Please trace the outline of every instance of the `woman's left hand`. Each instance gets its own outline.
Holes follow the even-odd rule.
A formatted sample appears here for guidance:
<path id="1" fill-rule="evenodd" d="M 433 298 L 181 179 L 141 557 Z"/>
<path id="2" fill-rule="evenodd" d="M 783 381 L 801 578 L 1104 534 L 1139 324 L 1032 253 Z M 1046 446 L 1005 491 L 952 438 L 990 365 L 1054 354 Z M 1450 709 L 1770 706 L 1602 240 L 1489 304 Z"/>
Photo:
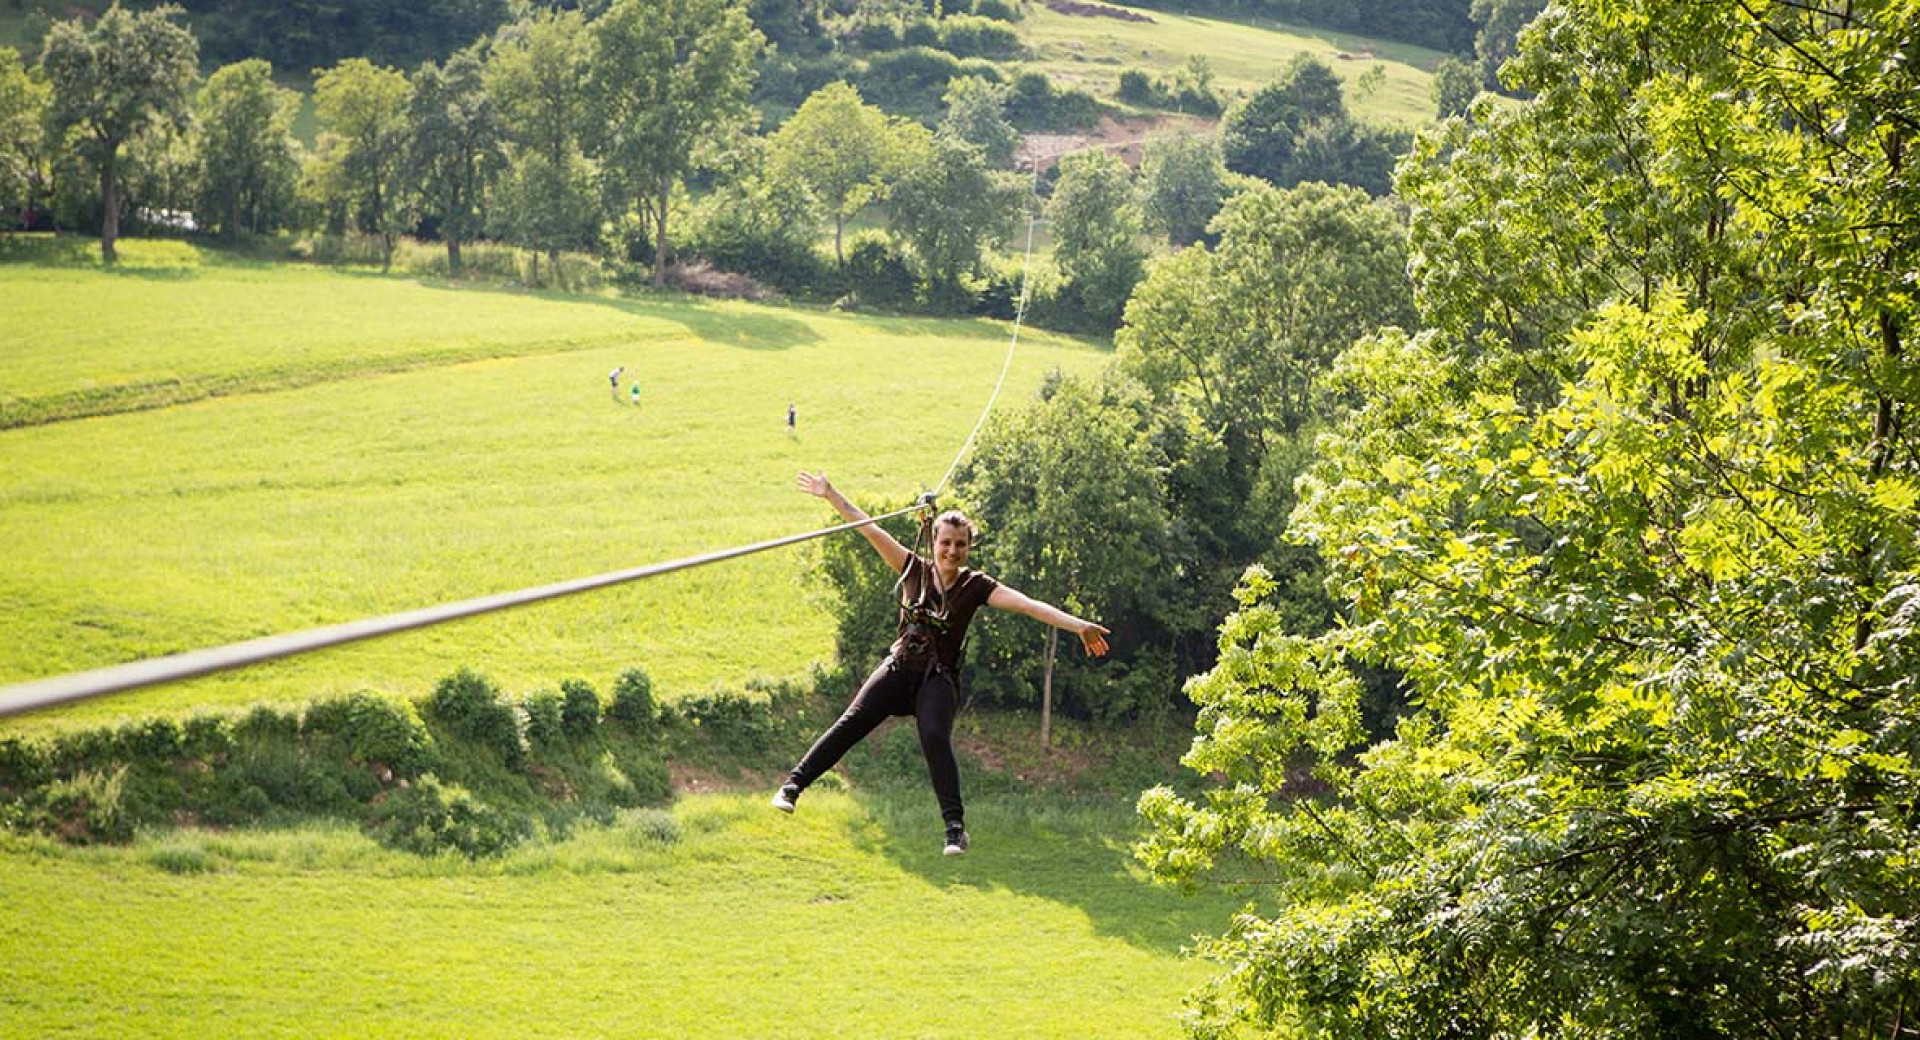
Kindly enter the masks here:
<path id="1" fill-rule="evenodd" d="M 1094 622 L 1086 622 L 1078 633 L 1086 652 L 1093 656 L 1103 656 L 1107 653 L 1108 645 L 1105 637 L 1110 630 Z"/>

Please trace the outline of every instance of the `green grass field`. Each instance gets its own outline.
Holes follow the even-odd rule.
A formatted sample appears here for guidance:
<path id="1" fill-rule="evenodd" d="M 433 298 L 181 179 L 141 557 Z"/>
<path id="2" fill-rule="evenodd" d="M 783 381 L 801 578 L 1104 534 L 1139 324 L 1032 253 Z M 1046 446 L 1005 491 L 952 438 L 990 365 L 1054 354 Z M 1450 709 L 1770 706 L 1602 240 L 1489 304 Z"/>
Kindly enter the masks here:
<path id="1" fill-rule="evenodd" d="M 10 412 L 140 405 L 142 410 L 0 430 L 1 684 L 660 562 L 823 527 L 837 520 L 824 505 L 792 488 L 799 467 L 824 468 L 857 502 L 902 504 L 941 477 L 988 399 L 1007 350 L 1009 327 L 1000 323 L 887 318 L 669 297 L 563 296 L 445 285 L 296 265 L 240 264 L 180 243 L 130 241 L 118 272 L 79 263 L 0 263 L 10 320 L 0 330 L 0 391 Z M 805 546 L 0 724 L 0 732 L 96 721 L 118 715 L 375 689 L 416 696 L 459 666 L 472 665 L 517 692 L 578 675 L 607 690 L 621 669 L 644 665 L 665 693 L 798 672 L 833 655 L 830 621 L 810 579 Z M 1047 370 L 1096 371 L 1108 355 L 1092 345 L 1030 331 L 1023 335 L 999 407 L 1019 408 Z M 611 398 L 606 374 L 618 363 L 643 384 L 641 405 Z M 783 427 L 789 401 L 800 411 L 797 437 Z"/>
<path id="2" fill-rule="evenodd" d="M 72 849 L 0 836 L 0 1028 L 7 1036 L 170 1037 L 288 1037 L 965 1038 L 1177 1037 L 1181 996 L 1203 978 L 1208 966 L 1179 955 L 1192 934 L 1217 928 L 1241 897 L 1222 891 L 1191 898 L 1143 884 L 1125 849 L 1137 823 L 1124 803 L 1040 806 L 1010 799 L 977 802 L 970 817 L 976 848 L 964 859 L 944 859 L 924 826 L 926 793 L 895 797 L 812 792 L 792 818 L 768 810 L 757 797 L 710 795 L 682 799 L 670 815 L 643 809 L 606 828 L 481 864 L 389 853 L 349 830 L 170 834 L 123 849 Z"/>
<path id="3" fill-rule="evenodd" d="M 1121 72 L 1134 67 L 1158 76 L 1180 68 L 1193 53 L 1207 57 L 1224 101 L 1249 93 L 1275 80 L 1297 54 L 1308 53 L 1329 65 L 1342 78 L 1347 105 L 1357 118 L 1372 123 L 1416 128 L 1433 123 L 1436 114 L 1431 92 L 1432 72 L 1446 55 L 1416 46 L 1267 22 L 1258 25 L 1142 9 L 1153 23 L 1062 14 L 1037 3 L 1028 7 L 1019 32 L 1035 56 L 1022 67 L 1043 71 L 1059 84 L 1076 86 L 1112 101 Z M 1369 93 L 1359 90 L 1359 78 L 1377 63 L 1383 67 L 1383 85 Z"/>

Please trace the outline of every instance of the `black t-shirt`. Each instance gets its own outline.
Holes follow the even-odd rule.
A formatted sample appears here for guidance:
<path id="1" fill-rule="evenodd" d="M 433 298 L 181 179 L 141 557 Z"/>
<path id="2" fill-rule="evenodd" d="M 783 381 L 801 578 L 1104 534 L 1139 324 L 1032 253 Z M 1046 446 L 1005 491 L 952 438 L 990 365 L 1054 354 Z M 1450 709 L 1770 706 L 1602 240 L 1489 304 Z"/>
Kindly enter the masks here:
<path id="1" fill-rule="evenodd" d="M 956 672 L 967 627 L 976 612 L 988 599 L 999 583 L 989 575 L 967 568 L 962 568 L 953 584 L 947 588 L 943 603 L 933 581 L 933 564 L 917 554 L 910 554 L 902 572 L 902 589 L 906 602 L 920 604 L 923 611 L 933 617 L 934 641 L 938 662 Z M 901 642 L 897 639 L 892 652 L 901 653 Z"/>

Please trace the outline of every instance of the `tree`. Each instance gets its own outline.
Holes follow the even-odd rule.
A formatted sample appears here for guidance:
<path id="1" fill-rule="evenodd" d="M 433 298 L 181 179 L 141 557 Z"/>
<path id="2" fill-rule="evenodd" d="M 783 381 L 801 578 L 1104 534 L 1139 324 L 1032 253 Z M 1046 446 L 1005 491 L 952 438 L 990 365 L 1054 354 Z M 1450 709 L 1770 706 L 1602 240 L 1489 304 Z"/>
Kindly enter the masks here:
<path id="1" fill-rule="evenodd" d="M 1139 217 L 1132 203 L 1131 172 L 1122 160 L 1104 151 L 1092 150 L 1069 154 L 1059 161 L 1060 177 L 1045 210 L 1053 236 L 1055 259 L 1068 282 L 1063 292 L 1070 293 L 1093 325 L 1104 331 L 1117 327 L 1124 305 L 1142 276 L 1145 254 L 1134 241 L 1139 233 Z"/>
<path id="2" fill-rule="evenodd" d="M 0 207 L 15 213 L 26 223 L 34 212 L 37 200 L 47 189 L 48 161 L 43 121 L 49 102 L 50 90 L 34 69 L 27 67 L 12 48 L 0 48 Z"/>
<path id="3" fill-rule="evenodd" d="M 592 244 L 600 221 L 598 170 L 583 154 L 582 137 L 587 117 L 584 85 L 589 52 L 584 17 L 576 10 L 548 10 L 510 26 L 496 39 L 485 69 L 485 87 L 503 136 L 503 168 L 489 214 L 491 226 L 502 238 L 534 252 L 534 281 L 539 282 L 538 254 L 546 253 L 550 269 L 558 273 L 560 251 Z"/>
<path id="4" fill-rule="evenodd" d="M 413 197 L 407 147 L 410 136 L 408 113 L 413 91 L 405 76 L 396 70 L 376 66 L 362 58 L 351 58 L 317 74 L 314 98 L 315 111 L 327 135 L 321 139 L 321 160 L 330 172 L 322 180 L 350 224 L 364 232 L 380 235 L 383 247 L 383 268 L 389 266 L 399 233 L 409 225 L 413 214 Z"/>
<path id="5" fill-rule="evenodd" d="M 1140 170 L 1141 209 L 1148 225 L 1162 231 L 1172 245 L 1183 246 L 1198 242 L 1225 200 L 1224 170 L 1216 137 L 1194 134 L 1153 138 L 1146 144 Z"/>
<path id="6" fill-rule="evenodd" d="M 1439 118 L 1446 118 L 1465 115 L 1481 88 L 1481 76 L 1474 66 L 1457 58 L 1449 57 L 1441 62 L 1432 81 L 1432 93 Z"/>
<path id="7" fill-rule="evenodd" d="M 1273 81 L 1227 112 L 1221 127 L 1223 158 L 1229 170 L 1274 181 L 1290 162 L 1298 134 L 1306 125 L 1320 121 L 1347 117 L 1339 80 L 1330 67 L 1309 55 L 1301 54 Z"/>
<path id="8" fill-rule="evenodd" d="M 844 267 L 843 237 L 845 221 L 871 203 L 884 199 L 893 158 L 895 133 L 883 111 L 862 101 L 856 88 L 837 81 L 817 90 L 772 137 L 771 168 L 777 178 L 801 183 L 827 208 L 834 222 L 836 263 Z"/>
<path id="9" fill-rule="evenodd" d="M 763 41 L 738 0 L 619 0 L 588 27 L 592 43 L 588 71 L 590 121 L 589 150 L 602 161 L 604 174 L 636 204 L 649 223 L 654 245 L 653 285 L 665 284 L 669 213 L 674 187 L 705 160 L 705 151 L 722 149 L 726 141 L 740 132 L 751 111 L 747 103 Z"/>
<path id="10" fill-rule="evenodd" d="M 978 148 L 952 137 L 937 137 L 907 150 L 913 156 L 892 194 L 892 232 L 911 245 L 922 264 L 933 298 L 944 306 L 957 307 L 965 293 L 960 278 L 977 270 L 984 250 L 1007 239 L 1020 207 L 1030 198 L 1023 181 L 989 171 Z"/>
<path id="11" fill-rule="evenodd" d="M 1517 53 L 1520 32 L 1547 7 L 1547 0 L 1473 0 L 1470 13 L 1477 27 L 1474 42 L 1474 50 L 1479 60 L 1479 79 L 1481 84 L 1491 87 L 1501 84 L 1500 71 L 1505 62 Z"/>
<path id="12" fill-rule="evenodd" d="M 1116 717 L 1167 706 L 1171 675 L 1158 674 L 1159 683 L 1126 681 L 1136 669 L 1152 675 L 1163 658 L 1149 649 L 1165 640 L 1162 612 L 1173 596 L 1174 553 L 1166 497 L 1166 461 L 1153 439 L 1153 417 L 1141 389 L 1120 378 L 1095 382 L 1060 378 L 1047 384 L 1041 399 L 1023 411 L 994 418 L 955 484 L 959 495 L 993 523 L 980 548 L 980 566 L 1021 591 L 1098 617 L 1110 627 L 1130 633 L 1128 648 L 1093 674 L 1083 664 L 1057 670 L 1057 638 L 1047 634 L 1042 654 L 1033 654 L 1035 635 L 1030 623 L 982 616 L 974 656 L 993 661 L 983 672 L 990 696 L 1031 704 L 1037 677 L 1042 709 L 1042 747 L 1046 746 L 1057 678 L 1061 679 L 1061 706 L 1081 716 Z"/>
<path id="13" fill-rule="evenodd" d="M 274 86 L 270 64 L 256 58 L 217 69 L 202 87 L 196 100 L 198 215 L 201 225 L 232 238 L 244 233 L 263 234 L 283 225 L 291 217 L 300 165 L 291 126 L 300 104 L 298 93 Z"/>
<path id="14" fill-rule="evenodd" d="M 489 185 L 503 162 L 497 113 L 485 88 L 483 57 L 476 46 L 452 54 L 443 68 L 427 62 L 416 71 L 409 121 L 412 177 L 419 187 L 422 215 L 433 221 L 446 246 L 450 274 L 457 276 L 461 273 L 460 245 L 484 232 L 484 203 Z"/>
<path id="15" fill-rule="evenodd" d="M 1004 115 L 1008 89 L 1003 85 L 990 82 L 980 76 L 959 76 L 949 82 L 942 102 L 947 110 L 937 133 L 978 147 L 988 166 L 995 169 L 1009 168 L 1021 137 Z"/>
<path id="16" fill-rule="evenodd" d="M 1122 364 L 1161 395 L 1195 396 L 1206 419 L 1224 429 L 1243 470 L 1256 470 L 1271 435 L 1295 433 L 1313 416 L 1314 389 L 1336 355 L 1357 339 L 1387 325 L 1412 323 L 1412 290 L 1405 277 L 1405 234 L 1394 212 L 1354 188 L 1307 184 L 1289 191 L 1262 187 L 1242 193 L 1229 202 L 1211 226 L 1221 239 L 1213 252 L 1199 245 L 1157 265 L 1129 303 L 1125 324 L 1117 336 Z"/>
<path id="17" fill-rule="evenodd" d="M 197 73 L 197 45 L 191 33 L 171 20 L 180 13 L 177 7 L 163 6 L 134 15 L 115 4 L 89 28 L 79 19 L 54 23 L 44 41 L 39 62 L 51 90 L 50 123 L 56 135 L 73 135 L 81 153 L 97 174 L 103 214 L 101 237 L 102 261 L 113 264 L 119 230 L 122 147 L 147 130 L 184 123 Z"/>
<path id="18" fill-rule="evenodd" d="M 1251 573 L 1222 632 L 1220 664 L 1187 687 L 1202 712 L 1189 766 L 1222 781 L 1197 800 L 1159 789 L 1141 800 L 1155 833 L 1141 851 L 1164 878 L 1271 878 L 1275 903 L 1206 945 L 1226 971 L 1202 1004 L 1215 1014 L 1345 1036 L 1464 1035 L 1878 1037 L 1905 1032 L 1920 998 L 1914 804 L 1920 796 L 1920 384 L 1912 379 L 1916 262 L 1910 128 L 1920 121 L 1907 8 L 1765 2 L 1677 7 L 1648 0 L 1572 0 L 1549 9 L 1506 71 L 1535 100 L 1477 125 L 1455 121 L 1422 143 L 1403 177 L 1425 330 L 1369 337 L 1344 355 L 1326 389 L 1348 408 L 1305 480 L 1294 530 L 1319 550 L 1348 623 L 1320 637 L 1286 631 L 1268 608 L 1269 582 Z M 1354 663 L 1398 668 L 1419 705 L 1385 742 L 1360 748 Z M 1311 800 L 1294 798 L 1286 777 L 1309 762 L 1321 788 Z"/>

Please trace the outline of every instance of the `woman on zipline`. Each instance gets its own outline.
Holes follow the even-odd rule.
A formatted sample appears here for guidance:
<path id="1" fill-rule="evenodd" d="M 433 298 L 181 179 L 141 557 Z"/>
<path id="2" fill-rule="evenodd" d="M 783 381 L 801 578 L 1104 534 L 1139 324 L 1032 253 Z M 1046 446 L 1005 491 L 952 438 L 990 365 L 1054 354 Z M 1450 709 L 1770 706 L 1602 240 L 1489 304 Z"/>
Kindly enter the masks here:
<path id="1" fill-rule="evenodd" d="M 904 546 L 876 523 L 858 528 L 889 566 L 901 575 L 896 585 L 902 603 L 897 639 L 839 719 L 820 736 L 773 798 L 773 807 L 791 813 L 801 793 L 887 717 L 913 715 L 945 826 L 945 855 L 958 855 L 968 851 L 958 770 L 950 736 L 958 705 L 957 674 L 967 626 L 981 604 L 1024 614 L 1079 636 L 1088 654 L 1105 655 L 1108 629 L 1025 595 L 965 566 L 975 532 L 969 518 L 951 509 L 930 522 L 930 560 Z M 800 490 L 826 500 L 850 524 L 869 518 L 833 487 L 826 475 L 801 472 L 796 480 Z"/>

